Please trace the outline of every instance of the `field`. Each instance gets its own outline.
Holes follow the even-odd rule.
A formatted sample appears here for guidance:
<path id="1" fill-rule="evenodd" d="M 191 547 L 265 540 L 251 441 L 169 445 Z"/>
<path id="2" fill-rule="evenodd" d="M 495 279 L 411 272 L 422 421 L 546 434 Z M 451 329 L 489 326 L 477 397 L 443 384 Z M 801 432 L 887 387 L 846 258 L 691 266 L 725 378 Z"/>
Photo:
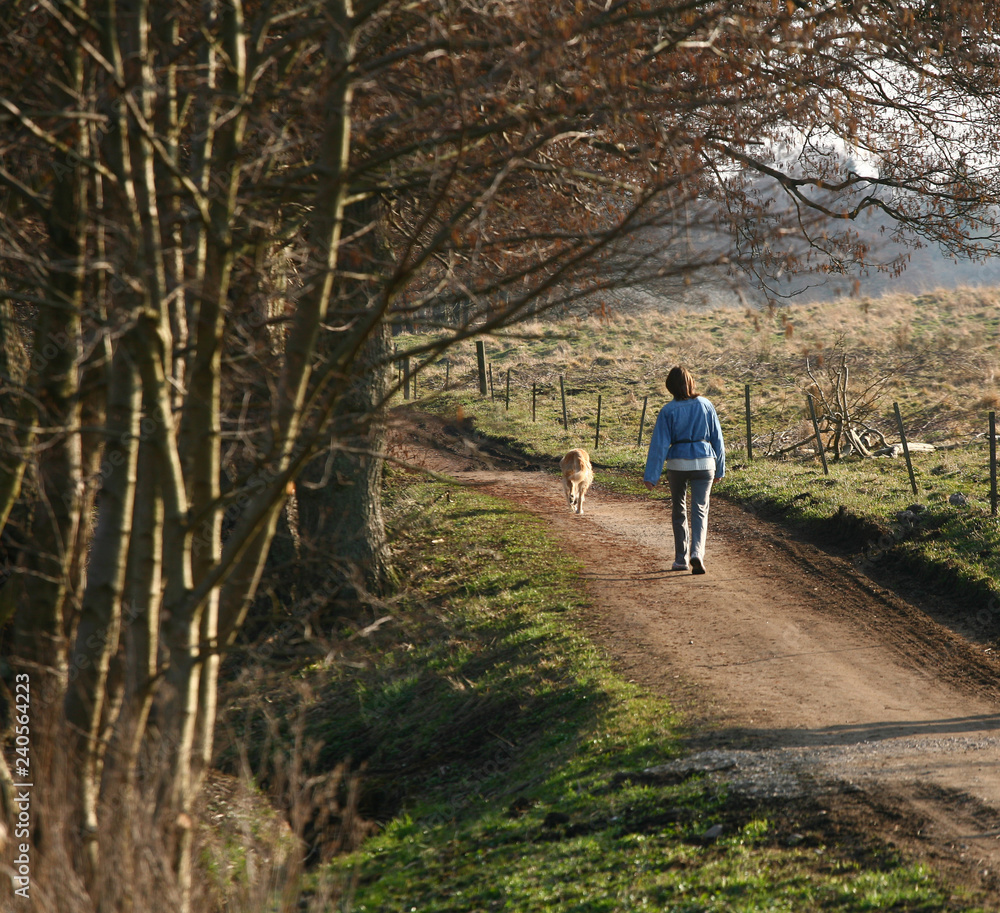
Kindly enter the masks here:
<path id="1" fill-rule="evenodd" d="M 422 409 L 471 418 L 481 433 L 504 440 L 530 458 L 554 463 L 569 446 L 591 449 L 602 485 L 633 490 L 644 465 L 645 448 L 656 412 L 667 398 L 662 381 L 672 364 L 686 364 L 718 409 L 727 441 L 729 474 L 716 493 L 793 522 L 855 528 L 867 560 L 890 563 L 933 584 L 960 589 L 979 607 L 982 635 L 996 628 L 1000 587 L 1000 527 L 992 514 L 988 416 L 1000 403 L 1000 293 L 992 289 L 960 289 L 930 294 L 841 301 L 765 311 L 728 309 L 530 324 L 508 337 L 486 342 L 492 389 L 485 398 L 478 393 L 475 350 L 471 344 L 417 373 L 416 399 Z M 846 366 L 847 405 L 891 444 L 901 441 L 894 408 L 898 404 L 908 443 L 933 445 L 933 452 L 912 452 L 915 493 L 903 458 L 829 454 L 825 473 L 813 446 L 807 394 L 832 396 L 836 372 Z M 750 391 L 753 460 L 747 458 L 745 396 Z M 566 397 L 566 430 L 563 426 L 562 392 Z M 409 339 L 400 336 L 396 345 L 403 352 Z M 638 434 L 646 405 L 641 447 Z"/>
<path id="2" fill-rule="evenodd" d="M 744 384 L 752 385 L 755 439 L 762 445 L 775 445 L 805 419 L 806 359 L 820 377 L 845 354 L 851 369 L 851 388 L 858 393 L 876 383 L 881 397 L 873 414 L 890 429 L 894 425 L 892 403 L 898 400 L 912 440 L 963 440 L 984 430 L 984 414 L 1000 406 L 1000 291 L 962 289 L 918 296 L 892 296 L 875 300 L 846 300 L 766 311 L 730 309 L 652 314 L 520 325 L 516 334 L 487 342 L 488 358 L 494 370 L 496 399 L 504 399 L 506 371 L 511 371 L 512 402 L 523 407 L 533 382 L 546 400 L 548 416 L 559 416 L 559 377 L 564 376 L 568 395 L 580 399 L 572 415 L 577 424 L 593 424 L 597 393 L 615 399 L 617 409 L 640 408 L 644 396 L 663 399 L 665 374 L 673 364 L 686 363 L 698 377 L 702 391 L 713 398 L 734 423 L 742 423 Z M 476 356 L 471 344 L 448 354 L 450 378 L 457 391 L 473 389 Z M 419 394 L 441 389 L 446 369 L 442 361 L 421 373 Z M 404 351 L 408 338 L 397 337 L 397 347 Z"/>

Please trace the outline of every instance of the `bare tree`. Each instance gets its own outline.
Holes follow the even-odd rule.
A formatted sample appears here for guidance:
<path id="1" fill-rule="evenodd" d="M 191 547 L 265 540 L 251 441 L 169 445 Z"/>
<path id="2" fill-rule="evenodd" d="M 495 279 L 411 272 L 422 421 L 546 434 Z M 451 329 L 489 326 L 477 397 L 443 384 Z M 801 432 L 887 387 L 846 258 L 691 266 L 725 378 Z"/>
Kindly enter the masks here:
<path id="1" fill-rule="evenodd" d="M 65 723 L 51 744 L 75 785 L 74 819 L 83 837 L 78 874 L 98 906 L 109 882 L 99 837 L 114 770 L 156 796 L 184 909 L 191 904 L 192 828 L 201 779 L 212 755 L 219 656 L 246 622 L 286 500 L 293 491 L 315 535 L 356 568 L 365 587 L 385 578 L 386 553 L 379 509 L 379 440 L 394 328 L 413 325 L 432 334 L 406 352 L 417 366 L 461 341 L 624 284 L 692 281 L 705 269 L 747 273 L 764 282 L 817 260 L 837 269 L 866 257 L 850 221 L 871 208 L 888 214 L 900 230 L 975 256 L 995 242 L 997 127 L 996 4 L 864 2 L 821 5 L 730 2 L 457 2 L 210 0 L 202 7 L 135 0 L 14 0 L 3 8 L 5 67 L 0 75 L 0 290 L 2 329 L 0 516 L 16 556 L 0 602 L 14 623 L 4 649 Z M 712 236 L 710 247 L 676 242 Z"/>

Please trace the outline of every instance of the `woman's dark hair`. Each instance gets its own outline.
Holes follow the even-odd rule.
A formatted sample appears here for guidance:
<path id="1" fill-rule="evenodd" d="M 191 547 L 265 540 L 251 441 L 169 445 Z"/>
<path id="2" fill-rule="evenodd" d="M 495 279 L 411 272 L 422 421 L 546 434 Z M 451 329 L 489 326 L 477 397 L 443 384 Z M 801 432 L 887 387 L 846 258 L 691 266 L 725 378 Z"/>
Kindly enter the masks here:
<path id="1" fill-rule="evenodd" d="M 682 366 L 675 366 L 670 371 L 666 379 L 666 388 L 675 398 L 681 400 L 694 398 L 699 395 L 696 390 L 693 378 L 686 368 Z"/>

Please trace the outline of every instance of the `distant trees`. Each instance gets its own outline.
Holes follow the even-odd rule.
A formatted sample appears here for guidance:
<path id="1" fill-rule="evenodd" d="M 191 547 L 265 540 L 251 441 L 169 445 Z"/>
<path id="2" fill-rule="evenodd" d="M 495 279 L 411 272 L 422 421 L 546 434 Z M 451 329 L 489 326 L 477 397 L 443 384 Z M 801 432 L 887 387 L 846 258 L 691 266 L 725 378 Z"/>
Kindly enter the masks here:
<path id="1" fill-rule="evenodd" d="M 407 353 L 416 366 L 465 338 L 622 286 L 694 281 L 703 269 L 746 274 L 765 284 L 806 264 L 838 270 L 867 256 L 850 220 L 873 208 L 891 217 L 900 232 L 976 256 L 996 241 L 998 90 L 997 4 L 860 2 L 492 2 L 209 0 L 204 4 L 12 0 L 0 12 L 0 380 L 0 519 L 10 575 L 0 587 L 5 653 L 55 719 L 48 748 L 72 783 L 74 832 L 81 836 L 74 872 L 97 905 L 115 903 L 102 843 L 114 810 L 110 790 L 124 781 L 155 797 L 183 909 L 191 903 L 191 830 L 201 778 L 212 756 L 219 657 L 247 619 L 286 498 L 297 498 L 310 547 L 325 540 L 338 575 L 356 594 L 386 578 L 387 557 L 379 510 L 380 456 L 393 328 L 412 325 L 431 334 Z"/>

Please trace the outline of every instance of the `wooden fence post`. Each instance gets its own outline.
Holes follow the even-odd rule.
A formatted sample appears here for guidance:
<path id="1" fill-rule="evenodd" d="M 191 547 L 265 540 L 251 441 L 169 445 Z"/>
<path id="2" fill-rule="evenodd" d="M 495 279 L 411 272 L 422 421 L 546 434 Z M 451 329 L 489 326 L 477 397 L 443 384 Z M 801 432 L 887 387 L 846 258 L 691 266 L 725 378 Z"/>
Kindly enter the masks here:
<path id="1" fill-rule="evenodd" d="M 995 411 L 990 411 L 989 418 L 990 456 L 991 514 L 995 517 L 998 512 L 997 471 L 996 417 Z"/>
<path id="2" fill-rule="evenodd" d="M 644 425 L 644 421 L 648 402 L 648 395 L 644 397 L 637 441 L 637 447 L 641 448 L 641 444 Z"/>
<path id="3" fill-rule="evenodd" d="M 487 393 L 486 363 L 485 354 L 485 343 L 482 341 L 477 341 L 476 344 L 480 394 L 485 397 Z"/>
<path id="4" fill-rule="evenodd" d="M 511 369 L 509 368 L 507 372 L 506 381 L 505 411 L 509 411 L 510 393 L 510 389 Z"/>
<path id="5" fill-rule="evenodd" d="M 824 473 L 828 475 L 829 471 L 827 461 L 825 455 L 825 451 L 821 435 L 818 427 L 818 423 L 815 412 L 813 398 L 811 394 L 807 394 L 809 410 L 817 446 L 820 455 Z"/>
<path id="6" fill-rule="evenodd" d="M 410 365 L 410 360 L 408 356 L 404 356 L 402 363 L 402 380 L 404 396 L 404 400 L 410 400 L 410 386 L 411 382 Z"/>
<path id="7" fill-rule="evenodd" d="M 566 399 L 563 376 L 560 374 L 560 387 L 562 402 L 563 423 L 565 431 L 568 431 L 568 421 L 566 403 Z"/>
<path id="8" fill-rule="evenodd" d="M 537 386 L 537 382 L 533 381 L 532 386 L 532 421 L 535 422 L 536 420 L 536 404 Z"/>
<path id="9" fill-rule="evenodd" d="M 745 384 L 745 405 L 746 427 L 746 440 L 747 456 L 748 462 L 752 462 L 753 458 L 752 445 L 751 410 L 751 399 L 750 384 Z"/>
<path id="10" fill-rule="evenodd" d="M 912 490 L 915 495 L 918 493 L 918 489 L 913 470 L 908 444 L 898 403 L 894 403 L 894 409 L 899 429 L 902 445 L 907 467 Z"/>
<path id="11" fill-rule="evenodd" d="M 595 443 L 594 448 L 598 450 L 599 444 L 601 421 L 602 395 L 599 393 L 598 400 L 597 417 L 596 426 Z"/>

